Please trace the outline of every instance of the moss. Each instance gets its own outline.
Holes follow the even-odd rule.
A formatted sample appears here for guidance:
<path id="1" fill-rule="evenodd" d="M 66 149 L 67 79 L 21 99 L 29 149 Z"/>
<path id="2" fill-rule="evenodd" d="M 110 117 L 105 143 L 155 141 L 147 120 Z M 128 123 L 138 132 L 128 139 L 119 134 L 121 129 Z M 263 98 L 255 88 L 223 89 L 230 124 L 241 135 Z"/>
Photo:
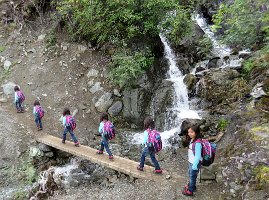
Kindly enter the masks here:
<path id="1" fill-rule="evenodd" d="M 254 171 L 255 177 L 257 182 L 256 189 L 263 189 L 269 187 L 269 167 L 264 165 L 258 165 L 260 166 L 255 167 L 253 171 Z"/>
<path id="2" fill-rule="evenodd" d="M 13 199 L 19 200 L 23 200 L 26 199 L 26 195 L 27 195 L 26 191 L 21 190 L 17 190 L 19 191 L 15 192 L 14 196 L 13 194 Z"/>
<path id="3" fill-rule="evenodd" d="M 0 46 L 0 53 L 1 53 L 5 51 L 5 47 L 4 46 Z"/>

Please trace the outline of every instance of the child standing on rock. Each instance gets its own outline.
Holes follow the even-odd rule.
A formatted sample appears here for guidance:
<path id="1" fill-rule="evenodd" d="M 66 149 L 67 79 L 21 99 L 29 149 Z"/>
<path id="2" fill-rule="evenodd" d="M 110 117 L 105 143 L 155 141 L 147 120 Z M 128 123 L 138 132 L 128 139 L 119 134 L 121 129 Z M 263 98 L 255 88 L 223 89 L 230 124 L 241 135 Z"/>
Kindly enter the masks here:
<path id="1" fill-rule="evenodd" d="M 106 113 L 102 113 L 101 118 L 100 116 L 100 120 L 99 131 L 98 129 L 99 134 L 98 135 L 102 137 L 101 144 L 100 142 L 101 147 L 100 148 L 97 152 L 97 154 L 103 154 L 104 149 L 105 147 L 107 154 L 108 152 L 109 158 L 109 159 L 113 159 L 113 156 L 109 148 L 108 143 L 109 145 L 108 140 L 113 138 L 114 136 L 115 138 L 115 132 L 113 124 L 108 120 L 108 114 Z"/>
<path id="2" fill-rule="evenodd" d="M 139 166 L 137 168 L 138 170 L 143 171 L 144 169 L 144 165 L 146 156 L 149 154 L 151 159 L 153 163 L 155 168 L 154 172 L 160 174 L 162 173 L 162 170 L 161 170 L 158 162 L 155 156 L 155 152 L 153 148 L 153 147 L 150 146 L 148 142 L 149 138 L 149 134 L 151 134 L 151 132 L 155 131 L 155 124 L 152 118 L 148 117 L 146 117 L 144 121 L 144 129 L 145 129 L 143 138 L 143 142 L 144 148 L 141 157 Z"/>
<path id="3" fill-rule="evenodd" d="M 33 114 L 35 118 L 35 121 L 38 131 L 43 129 L 42 124 L 41 118 L 42 119 L 44 115 L 44 110 L 41 106 L 39 101 L 37 100 L 35 100 L 33 110 Z"/>
<path id="4" fill-rule="evenodd" d="M 188 184 L 184 187 L 182 194 L 186 195 L 187 196 L 193 196 L 193 192 L 197 191 L 196 190 L 196 182 L 198 173 L 201 166 L 202 156 L 202 146 L 201 141 L 202 135 L 201 135 L 199 126 L 194 125 L 196 126 L 191 126 L 188 130 L 188 134 L 186 137 L 186 142 L 185 140 L 183 146 L 188 146 L 188 154 L 189 168 L 188 170 L 189 180 Z"/>
<path id="5" fill-rule="evenodd" d="M 17 113 L 23 113 L 24 111 L 22 103 L 24 102 L 25 98 L 24 94 L 17 85 L 16 87 L 15 85 L 14 90 L 15 91 L 14 98 L 14 103 L 16 107 L 17 111 Z"/>
<path id="6" fill-rule="evenodd" d="M 63 123 L 64 129 L 62 141 L 63 145 L 65 142 L 67 133 L 69 132 L 74 142 L 74 145 L 78 147 L 79 145 L 79 143 L 74 133 L 75 132 L 73 132 L 76 127 L 76 123 L 75 119 L 71 114 L 69 108 L 64 108 L 63 113 Z"/>

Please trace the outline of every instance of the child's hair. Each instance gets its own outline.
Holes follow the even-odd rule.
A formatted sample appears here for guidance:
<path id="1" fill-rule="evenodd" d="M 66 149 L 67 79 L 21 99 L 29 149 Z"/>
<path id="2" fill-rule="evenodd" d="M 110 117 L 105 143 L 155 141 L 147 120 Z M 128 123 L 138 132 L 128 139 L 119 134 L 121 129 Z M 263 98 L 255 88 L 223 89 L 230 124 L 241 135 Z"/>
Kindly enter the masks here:
<path id="1" fill-rule="evenodd" d="M 154 120 L 150 117 L 146 117 L 144 120 L 144 128 L 145 130 L 149 128 L 151 129 L 155 128 L 155 124 Z"/>
<path id="2" fill-rule="evenodd" d="M 34 106 L 40 105 L 40 103 L 37 99 L 36 101 L 35 99 Z"/>
<path id="3" fill-rule="evenodd" d="M 64 108 L 63 112 L 63 116 L 67 115 L 71 115 L 69 108 Z"/>
<path id="4" fill-rule="evenodd" d="M 189 126 L 187 130 L 190 129 L 192 129 L 195 133 L 195 137 L 193 141 L 194 143 L 197 139 L 201 139 L 203 137 L 200 131 L 200 127 L 197 125 L 192 125 L 190 126 Z M 191 140 L 191 139 L 188 134 L 187 132 L 185 140 L 182 141 L 184 147 L 187 147 L 189 144 Z"/>
<path id="5" fill-rule="evenodd" d="M 101 114 L 100 118 L 100 122 L 104 121 L 105 120 L 109 121 L 108 120 L 108 114 L 109 113 L 105 112 Z"/>
<path id="6" fill-rule="evenodd" d="M 15 86 L 14 89 L 15 93 L 17 91 L 20 91 L 20 88 L 17 86 Z"/>

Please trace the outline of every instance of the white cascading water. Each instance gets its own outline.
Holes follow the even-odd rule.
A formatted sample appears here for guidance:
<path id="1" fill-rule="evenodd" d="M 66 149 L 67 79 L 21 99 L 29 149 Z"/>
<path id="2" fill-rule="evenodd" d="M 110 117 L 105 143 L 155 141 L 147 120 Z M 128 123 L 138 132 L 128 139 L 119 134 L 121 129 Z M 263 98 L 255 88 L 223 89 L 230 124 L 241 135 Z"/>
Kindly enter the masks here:
<path id="1" fill-rule="evenodd" d="M 201 119 L 199 116 L 197 111 L 190 109 L 188 95 L 188 91 L 183 81 L 184 77 L 178 67 L 176 63 L 175 55 L 172 50 L 166 38 L 163 34 L 160 34 L 160 38 L 164 46 L 164 51 L 165 57 L 168 61 L 169 69 L 167 73 L 167 80 L 173 82 L 174 90 L 174 94 L 172 108 L 168 109 L 166 122 L 165 127 L 165 131 L 160 134 L 162 138 L 164 147 L 170 146 L 168 139 L 172 137 L 177 133 L 179 133 L 180 128 L 182 123 L 184 119 Z M 136 133 L 133 138 L 132 143 L 141 144 L 143 140 L 143 133 Z"/>
<path id="2" fill-rule="evenodd" d="M 212 32 L 205 19 L 199 15 L 196 15 L 195 20 L 200 27 L 204 32 L 211 40 L 213 44 L 213 48 L 214 52 L 212 52 L 216 54 L 216 55 L 221 57 L 221 58 L 227 55 L 230 55 L 231 51 L 231 49 L 219 43 L 215 37 L 213 32 Z"/>

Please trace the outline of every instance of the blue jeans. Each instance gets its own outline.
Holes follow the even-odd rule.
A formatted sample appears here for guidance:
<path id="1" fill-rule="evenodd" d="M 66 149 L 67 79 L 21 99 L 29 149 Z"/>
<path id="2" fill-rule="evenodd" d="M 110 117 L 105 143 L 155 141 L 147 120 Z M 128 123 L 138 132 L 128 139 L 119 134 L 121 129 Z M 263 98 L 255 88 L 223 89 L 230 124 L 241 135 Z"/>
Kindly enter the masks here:
<path id="1" fill-rule="evenodd" d="M 102 151 L 103 151 L 105 147 L 106 151 L 109 155 L 110 156 L 112 156 L 112 154 L 109 148 L 108 144 L 108 140 L 103 138 L 102 137 L 101 144 L 100 142 L 101 146 L 99 150 Z"/>
<path id="2" fill-rule="evenodd" d="M 200 167 L 201 167 L 201 164 L 199 163 L 197 168 L 199 169 L 197 170 L 192 170 L 192 165 L 193 164 L 189 163 L 189 171 L 188 169 L 189 179 L 188 188 L 190 192 L 194 192 L 192 191 L 196 190 L 196 182 Z"/>
<path id="3" fill-rule="evenodd" d="M 63 143 L 66 139 L 66 136 L 68 132 L 69 132 L 74 142 L 75 143 L 79 142 L 78 141 L 72 129 L 70 128 L 72 127 L 66 127 L 64 128 L 63 139 Z"/>
<path id="4" fill-rule="evenodd" d="M 140 165 L 138 165 L 142 168 L 144 167 L 145 159 L 148 154 L 149 154 L 152 161 L 155 167 L 155 170 L 160 170 L 160 167 L 158 161 L 156 160 L 155 153 L 150 151 L 149 151 L 148 147 L 144 147 L 141 157 L 140 161 Z"/>
<path id="5" fill-rule="evenodd" d="M 36 116 L 35 119 L 36 126 L 42 129 L 42 125 L 41 118 L 38 116 Z"/>
<path id="6" fill-rule="evenodd" d="M 20 100 L 16 101 L 15 103 L 17 110 L 22 111 L 23 110 L 22 103 Z"/>

